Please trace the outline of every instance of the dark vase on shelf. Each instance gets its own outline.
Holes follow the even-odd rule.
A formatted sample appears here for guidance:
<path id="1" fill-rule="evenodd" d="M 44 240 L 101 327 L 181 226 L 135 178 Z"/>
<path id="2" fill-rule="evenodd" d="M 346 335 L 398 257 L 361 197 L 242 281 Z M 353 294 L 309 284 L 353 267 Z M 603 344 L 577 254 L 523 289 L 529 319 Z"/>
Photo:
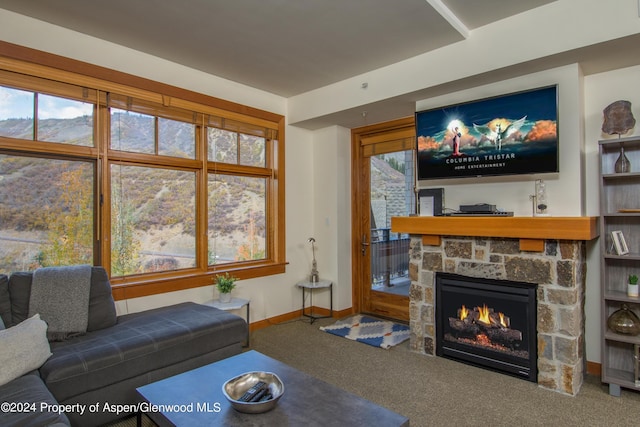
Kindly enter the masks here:
<path id="1" fill-rule="evenodd" d="M 623 144 L 621 142 L 620 154 L 618 158 L 615 163 L 615 172 L 618 173 L 626 173 L 630 172 L 631 166 L 629 159 L 626 157 Z"/>

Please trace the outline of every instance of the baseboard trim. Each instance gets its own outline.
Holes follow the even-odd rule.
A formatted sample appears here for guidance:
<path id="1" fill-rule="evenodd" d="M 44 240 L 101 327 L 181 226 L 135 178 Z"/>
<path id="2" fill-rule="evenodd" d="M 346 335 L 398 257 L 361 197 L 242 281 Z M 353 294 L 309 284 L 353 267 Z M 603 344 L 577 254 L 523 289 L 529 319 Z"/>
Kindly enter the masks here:
<path id="1" fill-rule="evenodd" d="M 602 371 L 602 367 L 601 363 L 587 361 L 586 366 L 587 374 L 588 374 L 596 376 L 601 376 Z"/>

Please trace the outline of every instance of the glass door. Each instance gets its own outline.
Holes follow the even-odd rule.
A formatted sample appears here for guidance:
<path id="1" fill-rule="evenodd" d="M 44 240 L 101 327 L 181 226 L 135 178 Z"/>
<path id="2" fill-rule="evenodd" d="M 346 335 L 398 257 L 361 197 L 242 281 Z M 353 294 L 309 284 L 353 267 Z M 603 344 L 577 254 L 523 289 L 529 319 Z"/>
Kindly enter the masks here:
<path id="1" fill-rule="evenodd" d="M 370 133 L 354 134 L 354 164 L 354 238 L 358 247 L 354 252 L 354 307 L 358 311 L 405 321 L 409 321 L 409 290 L 411 282 L 408 275 L 409 257 L 409 236 L 392 232 L 390 226 L 392 216 L 408 216 L 415 212 L 415 185 L 414 170 L 415 136 L 412 118 L 389 123 L 389 129 L 380 129 L 380 125 L 373 126 Z"/>
<path id="2" fill-rule="evenodd" d="M 413 150 L 402 151 L 369 156 L 371 177 L 370 184 L 370 200 L 371 248 L 370 252 L 371 290 L 380 292 L 408 296 L 410 283 L 408 275 L 409 241 L 409 236 L 392 232 L 390 228 L 392 216 L 408 216 L 414 212 L 413 169 Z"/>

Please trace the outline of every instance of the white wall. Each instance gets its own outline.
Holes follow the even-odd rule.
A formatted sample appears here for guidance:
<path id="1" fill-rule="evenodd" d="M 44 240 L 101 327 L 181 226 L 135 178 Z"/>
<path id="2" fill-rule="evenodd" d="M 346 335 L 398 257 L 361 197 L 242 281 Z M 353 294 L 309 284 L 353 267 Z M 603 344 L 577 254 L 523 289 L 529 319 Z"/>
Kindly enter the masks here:
<path id="1" fill-rule="evenodd" d="M 351 220 L 350 173 L 351 167 L 350 130 L 336 126 L 315 131 L 313 135 L 314 195 L 314 227 L 318 248 L 317 259 L 321 278 L 332 280 L 334 284 L 334 309 L 340 310 L 350 308 L 352 304 L 351 273 Z M 329 307 L 328 297 L 326 294 L 324 300 L 314 300 L 314 306 L 317 302 L 323 301 L 320 306 Z"/>

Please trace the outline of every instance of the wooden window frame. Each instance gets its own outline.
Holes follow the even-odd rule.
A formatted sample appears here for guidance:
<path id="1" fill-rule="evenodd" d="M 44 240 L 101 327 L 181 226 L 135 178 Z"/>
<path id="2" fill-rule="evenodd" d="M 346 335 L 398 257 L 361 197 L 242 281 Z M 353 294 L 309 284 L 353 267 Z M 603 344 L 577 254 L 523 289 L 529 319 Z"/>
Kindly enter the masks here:
<path id="1" fill-rule="evenodd" d="M 284 116 L 136 76 L 48 53 L 0 41 L 0 84 L 20 89 L 95 103 L 99 106 L 95 117 L 98 123 L 93 148 L 65 144 L 0 138 L 0 149 L 9 152 L 27 152 L 45 157 L 53 155 L 71 158 L 98 159 L 100 195 L 109 194 L 109 166 L 111 162 L 192 170 L 196 171 L 198 183 L 196 190 L 202 202 L 196 204 L 196 234 L 205 236 L 196 238 L 196 268 L 177 271 L 141 274 L 111 279 L 115 300 L 146 296 L 213 284 L 215 274 L 230 271 L 240 280 L 284 273 L 286 265 L 285 224 L 285 181 Z M 264 168 L 207 161 L 206 140 L 203 135 L 197 136 L 196 159 L 187 159 L 118 151 L 108 147 L 110 131 L 104 124 L 108 123 L 107 92 L 135 98 L 137 102 L 153 111 L 155 106 L 161 106 L 159 116 L 171 118 L 178 117 L 184 121 L 185 111 L 196 116 L 196 133 L 204 134 L 206 126 L 224 126 L 230 130 L 257 135 L 263 131 L 270 152 Z M 267 259 L 209 266 L 206 260 L 206 233 L 201 232 L 206 225 L 206 175 L 212 171 L 267 178 L 267 238 Z M 110 203 L 104 203 L 98 214 L 96 236 L 110 236 Z M 99 264 L 108 267 L 110 263 L 108 239 L 102 238 L 97 249 L 99 253 Z M 89 99 L 86 92 L 77 90 L 88 87 Z"/>

